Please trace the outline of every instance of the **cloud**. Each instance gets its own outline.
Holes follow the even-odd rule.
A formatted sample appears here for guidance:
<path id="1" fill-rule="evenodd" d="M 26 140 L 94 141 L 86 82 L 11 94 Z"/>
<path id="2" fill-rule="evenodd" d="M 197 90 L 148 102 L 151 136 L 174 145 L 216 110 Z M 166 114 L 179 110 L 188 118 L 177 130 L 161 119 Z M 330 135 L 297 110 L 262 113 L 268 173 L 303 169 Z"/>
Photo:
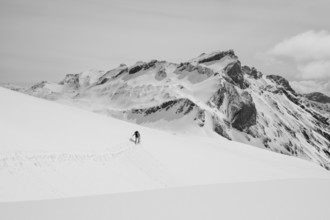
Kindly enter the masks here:
<path id="1" fill-rule="evenodd" d="M 317 31 L 311 30 L 306 32 L 302 33 L 284 40 L 273 47 L 268 51 L 269 59 L 275 60 L 279 60 L 283 62 L 288 64 L 293 62 L 296 67 L 297 72 L 294 78 L 301 80 L 315 79 L 319 80 L 326 79 L 324 80 L 330 79 L 330 33 L 325 30 Z"/>
<path id="2" fill-rule="evenodd" d="M 291 58 L 298 62 L 305 61 L 317 60 L 322 59 L 330 59 L 330 34 L 328 31 L 324 30 L 317 32 L 313 30 L 308 31 L 292 37 L 281 42 L 277 44 L 269 50 L 269 54 L 278 57 L 284 57 Z"/>
<path id="3" fill-rule="evenodd" d="M 290 84 L 296 92 L 304 94 L 314 92 L 320 92 L 330 96 L 330 80 L 326 82 L 319 81 L 315 80 L 307 80 L 303 81 L 291 81 Z"/>
<path id="4" fill-rule="evenodd" d="M 320 79 L 329 78 L 330 76 L 330 60 L 315 60 L 317 61 L 312 61 L 302 65 L 298 65 L 298 71 L 299 71 L 302 78 L 305 79 Z"/>

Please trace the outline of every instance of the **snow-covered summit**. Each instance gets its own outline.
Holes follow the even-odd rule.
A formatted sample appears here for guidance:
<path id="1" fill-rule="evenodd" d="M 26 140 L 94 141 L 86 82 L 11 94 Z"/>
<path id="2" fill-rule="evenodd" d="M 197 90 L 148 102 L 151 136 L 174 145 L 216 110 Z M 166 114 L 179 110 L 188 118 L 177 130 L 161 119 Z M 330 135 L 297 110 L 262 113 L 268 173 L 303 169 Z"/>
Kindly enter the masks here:
<path id="1" fill-rule="evenodd" d="M 25 90 L 24 92 L 31 95 L 44 98 L 51 100 L 56 100 L 60 98 L 71 98 L 77 95 L 78 90 L 87 88 L 91 85 L 96 83 L 99 78 L 104 75 L 105 71 L 95 70 L 89 70 L 80 73 L 74 74 L 67 74 L 64 79 L 57 83 L 43 81 Z"/>
<path id="2" fill-rule="evenodd" d="M 222 138 L 241 142 L 280 153 L 294 156 L 315 162 L 328 169 L 330 168 L 330 134 L 329 107 L 317 105 L 312 101 L 294 91 L 287 80 L 280 76 L 263 74 L 254 67 L 243 66 L 232 49 L 227 51 L 217 51 L 207 54 L 203 54 L 189 61 L 178 64 L 154 60 L 146 62 L 138 62 L 132 66 L 122 65 L 112 70 L 105 72 L 101 72 L 85 86 L 80 86 L 82 81 L 78 76 L 70 75 L 51 90 L 44 91 L 34 90 L 33 95 L 81 107 L 89 110 L 146 126 L 170 131 L 174 133 Z M 63 87 L 67 88 L 59 92 L 57 86 Z"/>
<path id="3" fill-rule="evenodd" d="M 196 64 L 200 64 L 204 63 L 206 65 L 207 63 L 219 61 L 226 57 L 228 58 L 237 59 L 239 58 L 235 55 L 235 54 L 234 50 L 231 50 L 225 51 L 218 50 L 207 54 L 205 53 L 203 53 L 199 56 L 198 57 L 191 60 L 189 62 Z"/>

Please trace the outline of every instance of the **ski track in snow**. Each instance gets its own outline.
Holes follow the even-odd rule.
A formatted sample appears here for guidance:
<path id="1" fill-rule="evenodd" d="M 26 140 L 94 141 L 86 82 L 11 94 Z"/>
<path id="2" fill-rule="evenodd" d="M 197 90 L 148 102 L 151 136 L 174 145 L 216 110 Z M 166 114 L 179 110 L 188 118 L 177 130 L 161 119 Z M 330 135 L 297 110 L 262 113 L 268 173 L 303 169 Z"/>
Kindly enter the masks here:
<path id="1" fill-rule="evenodd" d="M 138 168 L 164 187 L 174 186 L 177 185 L 176 181 L 166 172 L 162 169 L 162 165 L 152 156 L 146 151 L 143 148 L 143 146 L 137 146 L 139 147 L 133 149 L 125 154 L 125 158 L 137 166 Z"/>
<path id="2" fill-rule="evenodd" d="M 7 175 L 11 177 L 6 179 L 11 182 L 6 185 L 18 185 L 22 174 L 29 179 L 34 182 L 37 189 L 41 192 L 46 191 L 51 194 L 51 197 L 60 198 L 74 196 L 75 192 L 79 195 L 88 188 L 92 190 L 96 180 L 91 179 L 82 186 L 79 184 L 75 184 L 76 180 L 66 170 L 73 169 L 75 173 L 78 173 L 77 177 L 86 181 L 86 177 L 92 175 L 89 167 L 94 167 L 99 170 L 104 169 L 116 169 L 116 160 L 124 161 L 118 163 L 127 163 L 139 170 L 142 175 L 146 175 L 154 185 L 161 188 L 174 186 L 178 185 L 175 179 L 162 168 L 162 164 L 145 150 L 143 148 L 143 144 L 134 145 L 134 143 L 124 142 L 108 148 L 104 151 L 94 152 L 29 152 L 0 153 L 0 179 L 5 180 Z M 123 175 L 117 172 L 118 175 L 135 185 L 140 185 L 142 189 L 146 187 L 133 177 Z M 49 177 L 53 175 L 57 180 L 56 185 Z M 69 190 L 62 190 L 61 184 L 69 188 Z M 104 185 L 108 182 L 105 180 Z"/>
<path id="3" fill-rule="evenodd" d="M 57 163 L 69 163 L 76 162 L 74 163 L 92 162 L 101 163 L 108 162 L 133 148 L 134 144 L 127 143 L 123 143 L 114 146 L 107 149 L 103 152 L 64 152 L 28 152 L 30 153 L 25 152 L 5 153 L 0 153 L 0 170 L 9 167 L 13 167 L 18 168 L 28 164 L 37 167 L 47 167 Z"/>

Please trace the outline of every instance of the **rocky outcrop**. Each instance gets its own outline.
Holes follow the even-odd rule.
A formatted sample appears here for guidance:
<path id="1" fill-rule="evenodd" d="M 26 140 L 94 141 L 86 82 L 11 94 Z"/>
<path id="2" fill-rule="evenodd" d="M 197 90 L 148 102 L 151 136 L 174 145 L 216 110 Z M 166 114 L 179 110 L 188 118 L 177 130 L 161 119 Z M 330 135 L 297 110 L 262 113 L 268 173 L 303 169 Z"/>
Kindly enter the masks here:
<path id="1" fill-rule="evenodd" d="M 156 65 L 158 61 L 156 60 L 151 60 L 151 61 L 145 64 L 144 69 L 145 70 L 149 69 L 156 66 Z"/>
<path id="2" fill-rule="evenodd" d="M 103 84 L 109 80 L 114 79 L 115 79 L 120 76 L 127 72 L 128 72 L 128 67 L 124 64 L 120 64 L 120 66 L 118 68 L 108 71 L 101 77 L 99 79 L 97 83 L 97 85 L 99 85 Z"/>
<path id="3" fill-rule="evenodd" d="M 304 105 L 300 97 L 295 94 L 295 91 L 287 92 L 291 90 L 288 90 L 283 87 L 280 87 L 280 88 L 273 90 L 268 90 L 276 94 L 284 94 L 290 101 L 298 106 L 304 110 L 308 113 L 316 120 L 318 124 L 323 124 L 327 126 L 329 126 L 330 125 L 329 118 L 323 116 L 317 112 L 315 111 L 313 111 L 308 107 Z M 285 78 L 284 80 L 286 81 Z"/>
<path id="4" fill-rule="evenodd" d="M 204 63 L 214 61 L 220 60 L 226 56 L 228 55 L 233 57 L 237 57 L 236 56 L 233 50 L 229 50 L 227 51 L 223 51 L 213 54 L 210 56 L 203 58 L 198 61 L 198 63 Z"/>
<path id="5" fill-rule="evenodd" d="M 165 102 L 160 105 L 142 109 L 132 109 L 132 113 L 142 114 L 145 116 L 155 113 L 162 110 L 167 111 L 175 106 L 177 106 L 175 114 L 183 113 L 185 115 L 192 111 L 195 106 L 197 105 L 188 99 L 180 98 L 182 99 L 176 99 L 168 101 Z"/>
<path id="6" fill-rule="evenodd" d="M 60 85 L 64 85 L 73 89 L 79 89 L 80 86 L 79 81 L 79 74 L 67 74 L 65 78 L 61 81 L 59 83 Z"/>
<path id="7" fill-rule="evenodd" d="M 214 71 L 208 68 L 198 65 L 199 66 L 193 65 L 192 64 L 188 62 L 186 63 L 181 63 L 177 68 L 175 72 L 178 73 L 185 71 L 190 72 L 196 71 L 196 72 L 200 74 L 209 76 L 214 75 Z"/>
<path id="8" fill-rule="evenodd" d="M 130 73 L 128 74 L 133 74 L 138 72 L 142 70 L 146 70 L 151 68 L 155 66 L 158 61 L 157 60 L 153 60 L 147 63 L 142 62 L 138 62 L 130 68 L 128 72 Z"/>
<path id="9" fill-rule="evenodd" d="M 244 91 L 241 95 L 241 99 L 239 103 L 238 108 L 234 107 L 235 110 L 232 112 L 233 116 L 232 120 L 231 121 L 233 127 L 241 131 L 243 131 L 252 126 L 256 124 L 256 120 L 257 112 L 255 105 L 252 99 L 251 95 Z"/>
<path id="10" fill-rule="evenodd" d="M 231 83 L 224 82 L 221 87 L 212 97 L 209 102 L 209 105 L 214 106 L 218 109 L 226 114 L 228 120 L 234 128 L 239 129 L 237 130 L 243 131 L 256 124 L 256 120 L 257 112 L 255 105 L 251 96 L 248 92 L 245 91 L 240 94 Z"/>
<path id="11" fill-rule="evenodd" d="M 267 75 L 266 78 L 271 80 L 277 84 L 279 86 L 283 88 L 287 91 L 289 91 L 293 94 L 296 95 L 296 93 L 292 88 L 289 83 L 286 79 L 280 76 L 276 75 Z"/>
<path id="12" fill-rule="evenodd" d="M 227 128 L 226 124 L 221 121 L 216 115 L 214 115 L 212 116 L 213 124 L 213 130 L 218 134 L 228 139 L 228 140 L 232 140 L 230 136 L 229 136 L 227 132 Z"/>
<path id="13" fill-rule="evenodd" d="M 247 66 L 243 66 L 242 69 L 243 73 L 255 79 L 259 79 L 261 78 L 263 74 L 261 72 L 257 71 L 257 69 L 253 67 L 251 68 Z"/>
<path id="14" fill-rule="evenodd" d="M 249 86 L 247 82 L 245 81 L 243 73 L 240 62 L 238 61 L 233 63 L 232 63 L 228 65 L 225 69 L 226 74 L 228 75 L 230 79 L 228 81 L 238 86 L 242 89 L 244 89 L 248 87 Z"/>
<path id="15" fill-rule="evenodd" d="M 129 69 L 129 74 L 133 74 L 138 72 L 143 69 L 146 63 L 140 62 L 136 64 Z"/>
<path id="16" fill-rule="evenodd" d="M 200 127 L 204 127 L 206 118 L 206 114 L 204 109 L 202 109 L 189 99 L 183 98 L 178 98 L 180 99 L 175 99 L 164 102 L 162 104 L 138 109 L 132 109 L 126 112 L 126 119 L 134 122 L 140 124 L 151 123 L 155 123 L 160 121 L 163 123 L 167 122 L 168 123 L 175 123 L 179 122 L 180 126 L 189 126 L 188 127 L 192 125 L 196 127 L 196 128 Z"/>

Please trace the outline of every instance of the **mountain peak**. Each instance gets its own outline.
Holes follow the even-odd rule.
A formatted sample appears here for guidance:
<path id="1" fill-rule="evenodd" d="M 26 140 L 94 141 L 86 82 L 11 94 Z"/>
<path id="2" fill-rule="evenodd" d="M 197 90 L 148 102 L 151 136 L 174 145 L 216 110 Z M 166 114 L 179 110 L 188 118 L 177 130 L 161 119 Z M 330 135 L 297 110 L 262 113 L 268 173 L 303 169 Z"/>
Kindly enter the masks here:
<path id="1" fill-rule="evenodd" d="M 313 101 L 321 103 L 330 103 L 330 97 L 329 97 L 322 93 L 318 92 L 312 92 L 314 93 L 305 94 L 304 96 L 310 100 Z"/>
<path id="2" fill-rule="evenodd" d="M 234 50 L 231 49 L 226 51 L 222 51 L 218 50 L 207 54 L 206 53 L 202 53 L 199 57 L 192 59 L 191 62 L 196 63 L 203 64 L 201 63 L 206 63 L 214 61 L 218 61 L 225 57 L 226 56 L 228 56 L 235 59 L 237 59 L 239 58 L 235 55 Z"/>
<path id="3" fill-rule="evenodd" d="M 138 62 L 131 66 L 122 65 L 109 71 L 92 73 L 67 75 L 64 81 L 57 84 L 46 83 L 41 89 L 36 89 L 32 95 L 59 101 L 64 97 L 68 103 L 72 99 L 72 104 L 98 112 L 128 121 L 160 129 L 168 129 L 175 132 L 193 135 L 208 135 L 219 138 L 221 136 L 230 140 L 237 141 L 267 149 L 277 152 L 310 160 L 330 169 L 330 153 L 328 147 L 330 143 L 330 131 L 328 119 L 330 114 L 330 108 L 317 105 L 295 93 L 287 80 L 281 76 L 271 75 L 264 75 L 254 67 L 242 66 L 233 50 L 202 53 L 199 57 L 177 65 L 163 61 L 152 60 L 147 62 Z M 315 94 L 319 97 L 324 97 L 319 94 Z"/>

